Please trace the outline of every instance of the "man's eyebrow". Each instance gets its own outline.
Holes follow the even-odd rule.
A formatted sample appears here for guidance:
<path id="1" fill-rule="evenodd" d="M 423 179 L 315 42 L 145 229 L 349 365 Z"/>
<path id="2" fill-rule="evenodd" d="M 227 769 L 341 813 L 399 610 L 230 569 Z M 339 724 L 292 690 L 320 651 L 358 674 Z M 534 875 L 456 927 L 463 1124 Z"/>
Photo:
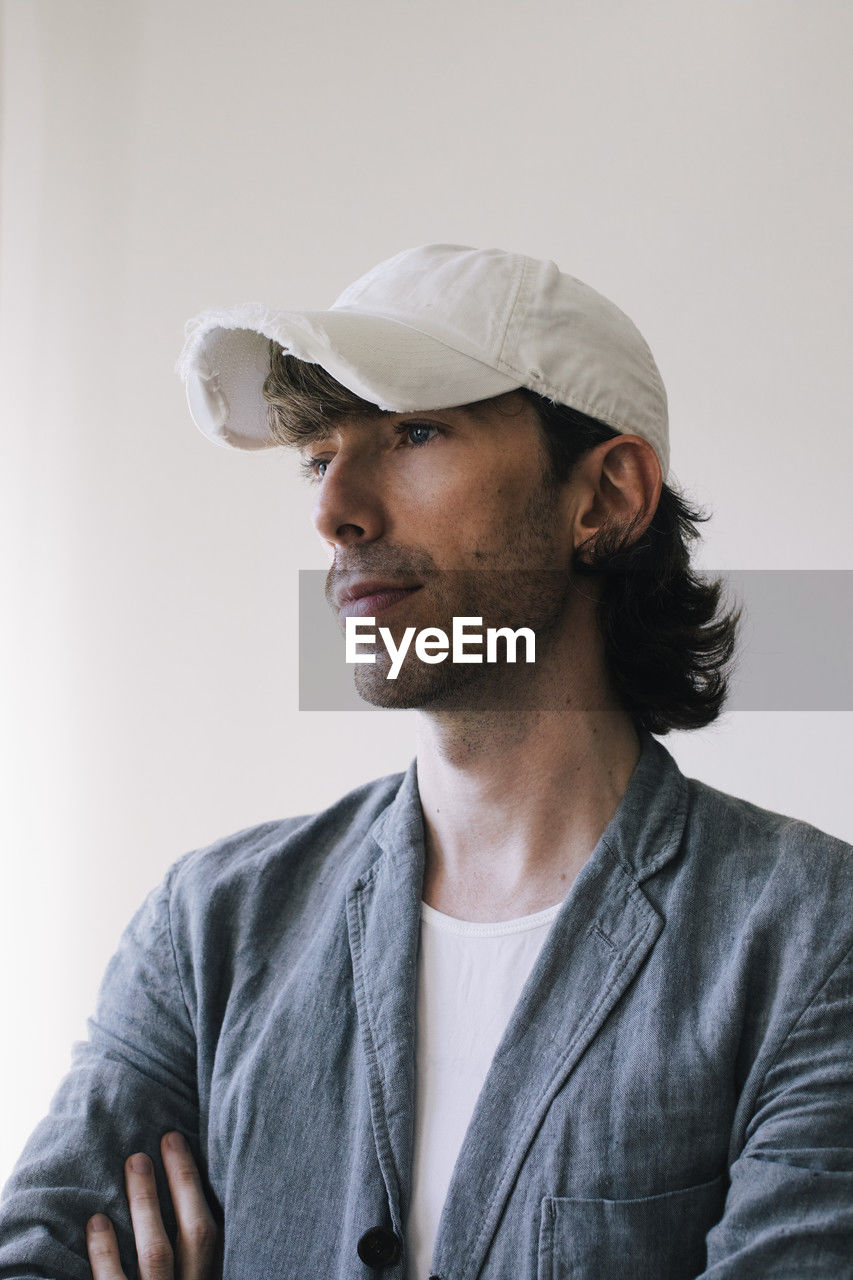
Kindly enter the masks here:
<path id="1" fill-rule="evenodd" d="M 329 440 L 333 434 L 333 427 L 324 430 L 318 429 L 313 430 L 304 434 L 300 434 L 299 438 L 293 442 L 294 447 L 301 452 L 306 449 Z"/>
<path id="2" fill-rule="evenodd" d="M 339 415 L 324 424 L 301 429 L 298 437 L 294 442 L 295 448 L 302 450 L 330 440 L 334 435 L 339 425 L 346 421 L 365 427 L 380 425 L 398 417 L 412 416 L 416 411 L 377 411 L 377 414 Z"/>

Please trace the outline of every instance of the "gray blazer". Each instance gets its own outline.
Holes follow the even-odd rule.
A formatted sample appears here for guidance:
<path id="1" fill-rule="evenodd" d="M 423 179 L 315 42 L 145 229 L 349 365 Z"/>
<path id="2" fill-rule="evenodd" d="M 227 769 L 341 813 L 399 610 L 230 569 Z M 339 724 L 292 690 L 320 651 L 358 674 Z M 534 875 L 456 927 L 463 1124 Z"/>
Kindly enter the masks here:
<path id="1" fill-rule="evenodd" d="M 562 906 L 493 1060 L 456 1165 L 441 1220 L 431 1269 L 442 1280 L 658 1280 L 853 1277 L 853 1087 L 851 1083 L 851 847 L 811 827 L 686 779 L 662 744 L 644 734 L 642 755 L 617 811 Z M 0 1217 L 0 1277 L 89 1278 L 83 1226 L 97 1209 L 114 1219 L 128 1275 L 136 1276 L 131 1228 L 123 1191 L 123 1160 L 138 1149 L 155 1159 L 169 1228 L 174 1224 L 159 1158 L 159 1136 L 172 1127 L 188 1135 L 225 1219 L 225 1280 L 402 1280 L 412 1152 L 416 967 L 424 833 L 414 762 L 408 771 L 361 787 L 318 816 L 259 825 L 181 858 L 135 915 L 107 969 L 87 1042 L 75 1046 L 73 1065 L 6 1185 Z"/>

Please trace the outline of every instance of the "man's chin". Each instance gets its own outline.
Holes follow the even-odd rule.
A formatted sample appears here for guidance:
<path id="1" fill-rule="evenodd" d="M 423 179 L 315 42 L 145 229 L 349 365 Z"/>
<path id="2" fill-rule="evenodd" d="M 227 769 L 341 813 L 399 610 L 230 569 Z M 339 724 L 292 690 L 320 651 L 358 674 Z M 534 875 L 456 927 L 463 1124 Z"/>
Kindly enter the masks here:
<path id="1" fill-rule="evenodd" d="M 526 683 L 494 667 L 472 666 L 429 666 L 404 664 L 395 680 L 386 678 L 389 664 L 364 664 L 355 668 L 354 682 L 357 694 L 371 705 L 387 709 L 416 709 L 438 713 L 468 712 L 473 711 L 492 712 L 502 709 L 517 710 L 525 700 L 533 700 L 532 690 L 525 691 L 519 686 Z"/>
<path id="2" fill-rule="evenodd" d="M 418 672 L 415 678 L 404 668 L 394 680 L 387 678 L 388 663 L 384 668 L 379 663 L 368 665 L 361 665 L 355 668 L 354 681 L 356 691 L 363 700 L 375 706 L 388 709 L 415 709 L 427 706 L 437 697 L 441 697 L 440 680 L 430 678 L 431 672 Z"/>

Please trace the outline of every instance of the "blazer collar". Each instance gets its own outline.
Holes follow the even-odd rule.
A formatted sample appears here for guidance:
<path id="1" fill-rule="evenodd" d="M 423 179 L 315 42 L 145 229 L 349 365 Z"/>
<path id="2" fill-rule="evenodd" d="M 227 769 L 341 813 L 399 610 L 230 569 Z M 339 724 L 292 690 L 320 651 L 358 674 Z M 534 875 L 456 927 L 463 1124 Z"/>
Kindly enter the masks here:
<path id="1" fill-rule="evenodd" d="M 679 845 L 686 820 L 688 797 L 687 781 L 670 752 L 648 732 L 639 731 L 641 754 L 618 807 L 600 839 L 640 882 L 652 875 L 672 857 Z M 404 774 L 395 798 L 373 823 L 369 837 L 387 859 L 393 863 L 420 870 L 422 884 L 424 845 L 423 820 L 417 781 L 417 761 L 413 760 Z M 417 866 L 409 862 L 414 855 Z"/>
<path id="2" fill-rule="evenodd" d="M 606 845 L 640 883 L 659 870 L 677 851 L 681 842 L 687 815 L 688 797 L 687 781 L 668 750 L 647 732 L 640 732 L 641 755 L 617 809 L 601 837 L 593 856 L 601 845 Z"/>

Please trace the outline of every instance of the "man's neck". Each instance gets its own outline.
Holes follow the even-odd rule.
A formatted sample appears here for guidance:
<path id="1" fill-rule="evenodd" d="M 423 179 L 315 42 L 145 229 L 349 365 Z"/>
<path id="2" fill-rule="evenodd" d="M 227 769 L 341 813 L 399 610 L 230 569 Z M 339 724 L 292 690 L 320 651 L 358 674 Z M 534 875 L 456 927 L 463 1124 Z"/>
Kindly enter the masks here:
<path id="1" fill-rule="evenodd" d="M 424 815 L 426 858 L 423 897 L 429 906 L 457 918 L 484 921 L 506 920 L 539 911 L 562 900 L 615 812 L 641 754 L 638 736 L 627 712 L 617 707 L 586 712 L 546 710 L 420 718 L 417 755 L 419 792 Z"/>

